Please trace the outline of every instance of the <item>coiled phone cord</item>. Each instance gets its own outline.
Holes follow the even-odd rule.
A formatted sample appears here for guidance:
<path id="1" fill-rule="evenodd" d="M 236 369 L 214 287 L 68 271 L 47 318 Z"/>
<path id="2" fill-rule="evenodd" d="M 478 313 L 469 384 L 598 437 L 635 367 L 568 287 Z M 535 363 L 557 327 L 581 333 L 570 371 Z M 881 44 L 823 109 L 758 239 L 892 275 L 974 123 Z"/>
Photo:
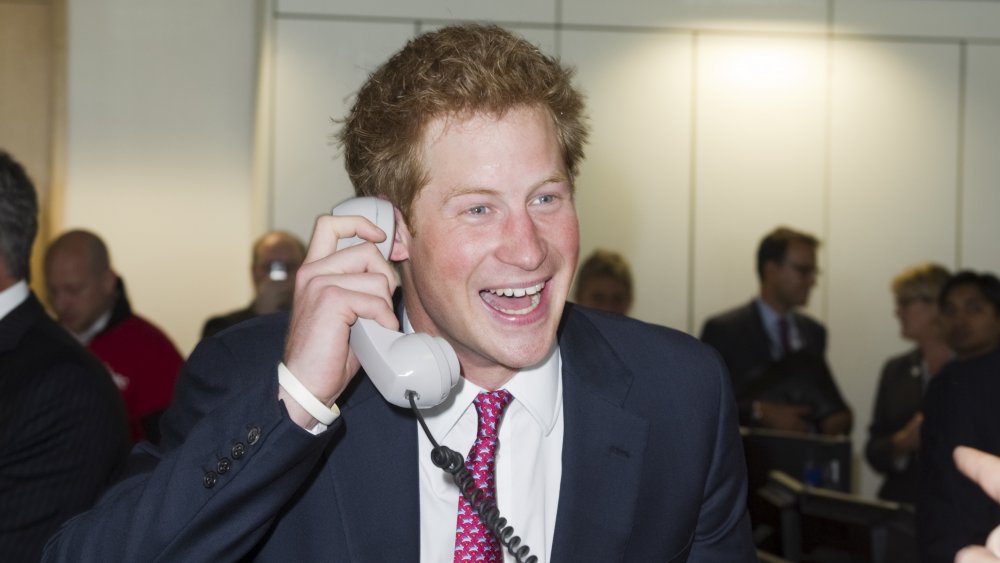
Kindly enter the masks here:
<path id="1" fill-rule="evenodd" d="M 501 516 L 495 502 L 483 496 L 482 492 L 475 484 L 474 479 L 467 467 L 463 455 L 445 446 L 439 445 L 431 434 L 415 402 L 415 392 L 407 391 L 406 396 L 417 419 L 433 447 L 431 454 L 432 463 L 452 476 L 461 493 L 496 539 L 502 544 L 518 563 L 537 563 L 537 557 L 531 554 L 528 545 L 521 545 L 521 538 L 515 535 L 512 527 L 507 525 L 507 520 Z"/>

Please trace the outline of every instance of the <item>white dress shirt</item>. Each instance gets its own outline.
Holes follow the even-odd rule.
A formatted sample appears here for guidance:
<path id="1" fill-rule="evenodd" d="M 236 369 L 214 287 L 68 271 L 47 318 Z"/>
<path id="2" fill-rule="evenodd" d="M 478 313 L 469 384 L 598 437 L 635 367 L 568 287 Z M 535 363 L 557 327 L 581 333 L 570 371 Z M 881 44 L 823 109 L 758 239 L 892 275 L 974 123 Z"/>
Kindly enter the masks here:
<path id="1" fill-rule="evenodd" d="M 561 373 L 561 359 L 557 345 L 539 365 L 519 372 L 504 387 L 514 396 L 500 423 L 496 457 L 495 476 L 498 510 L 522 541 L 542 563 L 550 559 L 561 480 L 561 461 L 563 434 Z M 451 562 L 454 556 L 459 491 L 451 476 L 430 461 L 432 445 L 418 425 L 420 504 L 420 560 L 424 563 Z M 474 442 L 479 418 L 472 400 L 484 390 L 462 378 L 449 399 L 437 407 L 422 411 L 432 434 L 438 442 L 466 456 Z M 515 559 L 504 549 L 504 562 L 513 563 Z"/>
<path id="2" fill-rule="evenodd" d="M 104 313 L 88 328 L 81 333 L 72 333 L 73 335 L 82 345 L 87 346 L 99 333 L 105 329 L 109 322 L 112 314 L 112 309 L 109 309 Z"/>
<path id="3" fill-rule="evenodd" d="M 5 289 L 0 292 L 0 321 L 27 299 L 29 292 L 27 284 L 24 279 Z"/>
<path id="4" fill-rule="evenodd" d="M 543 563 L 550 559 L 559 497 L 563 432 L 561 369 L 561 359 L 557 344 L 539 364 L 518 373 L 504 387 L 514 396 L 500 422 L 494 472 L 498 509 L 524 545 Z M 419 425 L 415 425 L 418 439 L 418 454 L 420 522 L 420 560 L 424 563 L 453 562 L 457 526 L 459 490 L 451 475 L 434 465 L 430 458 L 432 445 Z M 483 389 L 461 377 L 450 396 L 442 405 L 421 411 L 435 440 L 467 457 L 478 431 L 478 414 L 472 401 Z M 402 324 L 404 333 L 414 332 L 404 310 Z M 328 427 L 321 423 L 308 430 L 314 434 L 323 433 Z M 504 563 L 514 563 L 515 559 L 503 548 Z"/>
<path id="5" fill-rule="evenodd" d="M 781 358 L 787 353 L 802 349 L 804 344 L 793 314 L 789 311 L 784 317 L 788 325 L 790 350 L 786 351 L 783 348 L 779 323 L 782 316 L 761 299 L 757 298 L 755 302 L 761 315 L 764 327 L 771 344 L 771 357 L 776 360 Z"/>

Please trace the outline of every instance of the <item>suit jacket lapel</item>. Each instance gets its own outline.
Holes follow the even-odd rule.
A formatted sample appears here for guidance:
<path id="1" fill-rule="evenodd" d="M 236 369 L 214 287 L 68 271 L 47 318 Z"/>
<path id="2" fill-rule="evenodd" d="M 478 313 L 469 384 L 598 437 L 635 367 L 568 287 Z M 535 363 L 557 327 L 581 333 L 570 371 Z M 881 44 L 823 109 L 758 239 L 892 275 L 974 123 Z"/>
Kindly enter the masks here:
<path id="1" fill-rule="evenodd" d="M 563 461 L 559 505 L 553 541 L 552 561 L 618 561 L 624 553 L 634 518 L 648 429 L 647 421 L 624 410 L 622 406 L 634 377 L 593 325 L 581 316 L 569 312 L 560 337 L 563 366 L 564 422 Z"/>
<path id="2" fill-rule="evenodd" d="M 345 434 L 336 446 L 328 476 L 334 481 L 340 513 L 349 547 L 349 561 L 399 561 L 399 546 L 419 546 L 419 488 L 418 481 L 416 420 L 409 411 L 393 407 L 383 400 L 363 372 L 356 377 L 362 379 L 342 407 Z M 405 551 L 412 554 L 412 561 L 418 561 L 419 549 L 409 549 Z"/>
<path id="3" fill-rule="evenodd" d="M 757 304 L 755 300 L 748 305 L 747 312 L 750 324 L 753 341 L 750 345 L 749 349 L 759 351 L 758 365 L 773 361 L 772 352 L 772 343 L 770 338 L 764 325 L 764 321 Z"/>

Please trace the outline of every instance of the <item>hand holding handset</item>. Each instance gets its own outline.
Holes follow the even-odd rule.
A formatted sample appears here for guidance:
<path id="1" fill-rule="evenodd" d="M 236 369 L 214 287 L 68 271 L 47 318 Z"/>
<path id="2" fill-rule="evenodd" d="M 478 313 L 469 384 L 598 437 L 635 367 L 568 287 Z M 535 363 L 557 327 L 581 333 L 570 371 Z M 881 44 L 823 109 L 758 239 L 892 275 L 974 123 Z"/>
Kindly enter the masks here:
<path id="1" fill-rule="evenodd" d="M 416 405 L 421 408 L 433 407 L 444 401 L 459 380 L 460 366 L 456 355 L 449 343 L 442 338 L 420 333 L 404 334 L 387 329 L 373 320 L 358 318 L 350 332 L 350 346 L 373 384 L 389 403 L 405 408 L 411 406 L 405 393 L 414 391 Z M 360 197 L 346 200 L 333 208 L 330 213 L 335 216 L 359 215 L 368 219 L 386 233 L 386 239 L 376 245 L 384 258 L 389 258 L 395 231 L 394 210 L 391 202 L 373 197 Z M 357 236 L 339 240 L 337 250 L 367 242 Z"/>

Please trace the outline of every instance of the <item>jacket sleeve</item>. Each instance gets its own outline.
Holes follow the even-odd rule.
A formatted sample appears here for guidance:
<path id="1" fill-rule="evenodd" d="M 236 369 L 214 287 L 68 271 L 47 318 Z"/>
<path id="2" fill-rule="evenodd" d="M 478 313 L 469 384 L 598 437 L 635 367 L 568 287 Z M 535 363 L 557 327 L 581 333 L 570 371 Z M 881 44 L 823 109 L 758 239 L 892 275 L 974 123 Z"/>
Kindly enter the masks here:
<path id="1" fill-rule="evenodd" d="M 892 444 L 892 437 L 898 429 L 892 425 L 888 419 L 889 415 L 889 405 L 892 400 L 892 376 L 893 364 L 890 360 L 883 367 L 879 382 L 872 419 L 865 448 L 865 456 L 870 465 L 877 471 L 883 474 L 897 472 L 893 461 Z"/>
<path id="2" fill-rule="evenodd" d="M 747 470 L 737 418 L 737 412 L 723 363 L 717 360 L 718 414 L 713 457 L 703 492 L 703 501 L 691 550 L 687 562 L 693 563 L 751 562 L 757 560 L 752 540 L 746 502 L 747 496 Z"/>
<path id="3" fill-rule="evenodd" d="M 267 362 L 249 371 L 238 369 L 215 371 L 228 361 L 226 347 L 212 339 L 196 350 L 183 373 L 177 409 L 164 418 L 171 429 L 171 441 L 160 449 L 145 443 L 135 448 L 130 458 L 130 475 L 110 490 L 96 507 L 66 523 L 48 543 L 43 561 L 209 561 L 241 559 L 263 538 L 276 515 L 306 480 L 341 423 L 315 437 L 292 422 L 277 397 L 277 378 L 273 363 Z"/>

